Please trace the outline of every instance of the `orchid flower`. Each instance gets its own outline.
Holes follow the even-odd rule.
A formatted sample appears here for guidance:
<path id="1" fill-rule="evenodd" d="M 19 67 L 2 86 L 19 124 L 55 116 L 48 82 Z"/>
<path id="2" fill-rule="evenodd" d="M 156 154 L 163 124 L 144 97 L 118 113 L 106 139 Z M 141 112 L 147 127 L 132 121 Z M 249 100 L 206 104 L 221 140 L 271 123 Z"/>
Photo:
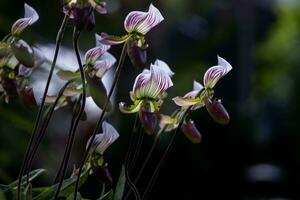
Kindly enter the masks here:
<path id="1" fill-rule="evenodd" d="M 104 44 L 108 44 L 112 45 L 124 43 L 127 40 L 127 52 L 130 59 L 133 64 L 138 67 L 142 67 L 146 63 L 147 57 L 146 52 L 146 48 L 149 46 L 145 42 L 144 36 L 153 28 L 163 21 L 164 19 L 162 15 L 158 9 L 154 5 L 150 4 L 148 12 L 137 11 L 133 11 L 128 14 L 125 19 L 124 23 L 124 27 L 127 33 L 126 35 L 120 37 L 106 34 L 107 33 L 102 33 L 103 41 Z"/>
<path id="2" fill-rule="evenodd" d="M 11 29 L 11 33 L 13 36 L 18 35 L 27 27 L 32 25 L 33 24 L 39 19 L 39 15 L 37 13 L 32 7 L 25 3 L 24 5 L 25 13 L 24 18 L 18 19 L 13 25 Z"/>
<path id="3" fill-rule="evenodd" d="M 163 97 L 165 92 L 169 88 L 173 86 L 173 84 L 170 75 L 174 74 L 170 69 L 168 65 L 162 61 L 156 59 L 155 63 L 150 65 L 150 70 L 146 69 L 136 77 L 133 89 L 130 93 L 130 96 L 134 104 L 128 107 L 123 101 L 119 105 L 121 112 L 126 113 L 133 113 L 138 112 L 142 107 L 146 111 L 152 112 L 156 112 L 158 111 Z"/>
<path id="4" fill-rule="evenodd" d="M 114 56 L 107 52 L 110 48 L 110 45 L 106 45 L 101 43 L 102 37 L 97 34 L 95 35 L 96 41 L 96 47 L 93 48 L 87 51 L 85 55 L 85 65 L 91 68 L 92 75 L 96 75 L 98 78 L 102 78 L 107 70 L 113 65 L 115 64 L 116 60 Z"/>
<path id="5" fill-rule="evenodd" d="M 204 86 L 203 86 L 199 83 L 195 81 L 194 82 L 194 86 L 193 90 L 182 97 L 177 97 L 173 98 L 173 100 L 177 105 L 182 107 L 183 108 L 188 108 L 186 107 L 192 106 L 192 110 L 194 110 L 202 107 L 205 105 L 205 101 L 204 101 L 206 98 L 211 99 L 213 95 L 213 89 L 217 82 L 224 76 L 232 69 L 232 66 L 224 59 L 218 56 L 218 65 L 212 67 L 208 69 L 205 73 L 203 81 Z"/>
<path id="6" fill-rule="evenodd" d="M 114 142 L 118 139 L 119 135 L 119 134 L 114 127 L 110 124 L 104 121 L 102 124 L 102 127 L 103 133 L 97 134 L 94 141 L 93 142 L 93 147 L 94 147 L 96 152 L 102 155 L 103 155 L 106 149 Z M 89 145 L 91 138 L 90 138 L 87 143 L 87 147 Z"/>

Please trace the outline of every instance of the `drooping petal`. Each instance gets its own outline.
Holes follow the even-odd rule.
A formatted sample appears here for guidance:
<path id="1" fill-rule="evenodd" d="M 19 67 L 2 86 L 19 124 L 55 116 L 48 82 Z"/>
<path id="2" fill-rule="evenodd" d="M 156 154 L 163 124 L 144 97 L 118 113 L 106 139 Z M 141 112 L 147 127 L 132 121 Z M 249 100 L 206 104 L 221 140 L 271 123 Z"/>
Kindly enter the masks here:
<path id="1" fill-rule="evenodd" d="M 133 89 L 134 96 L 137 98 L 141 98 L 145 97 L 155 99 L 173 85 L 173 83 L 171 79 L 167 73 L 162 69 L 158 66 L 151 64 L 150 69 L 151 70 L 145 70 L 140 74 L 137 77 L 134 84 Z"/>
<path id="2" fill-rule="evenodd" d="M 13 35 L 17 35 L 21 33 L 26 27 L 31 25 L 36 22 L 39 18 L 39 16 L 35 10 L 32 7 L 25 3 L 24 6 L 25 12 L 25 14 L 24 18 L 18 19 L 13 25 L 11 29 L 11 34 Z"/>
<path id="3" fill-rule="evenodd" d="M 129 106 L 127 106 L 124 102 L 120 102 L 119 104 L 119 108 L 122 113 L 135 113 L 139 111 L 143 102 L 142 100 L 136 100 L 133 105 Z"/>
<path id="4" fill-rule="evenodd" d="M 98 0 L 97 2 L 93 0 L 89 0 L 90 3 L 93 8 L 100 14 L 105 14 L 107 13 L 106 6 L 106 2 L 101 1 L 101 2 L 98 3 Z"/>
<path id="5" fill-rule="evenodd" d="M 118 36 L 110 35 L 106 33 L 101 33 L 101 36 L 102 38 L 100 42 L 103 44 L 108 45 L 115 45 L 124 43 L 129 37 L 129 35 L 121 36 L 122 37 Z"/>
<path id="6" fill-rule="evenodd" d="M 199 91 L 203 90 L 203 88 L 204 88 L 202 84 L 194 80 L 193 83 L 193 90 L 201 92 Z"/>
<path id="7" fill-rule="evenodd" d="M 93 67 L 96 71 L 97 69 L 96 75 L 97 77 L 102 78 L 108 69 L 112 67 L 115 63 L 116 61 L 115 57 L 111 55 L 112 54 L 106 52 L 106 53 L 103 54 L 100 58 L 100 60 L 96 61 Z"/>
<path id="8" fill-rule="evenodd" d="M 87 51 L 85 55 L 85 60 L 86 64 L 90 64 L 93 65 L 99 57 L 103 55 L 103 54 L 112 46 L 103 44 L 100 42 L 102 39 L 102 37 L 96 34 L 96 44 L 97 46 Z"/>
<path id="9" fill-rule="evenodd" d="M 129 33 L 133 32 L 137 32 L 142 34 L 144 35 L 154 27 L 164 20 L 164 19 L 160 12 L 156 7 L 151 4 L 149 7 L 148 12 L 134 11 L 130 12 L 126 17 L 124 23 L 125 30 Z"/>
<path id="10" fill-rule="evenodd" d="M 204 76 L 204 80 L 203 80 L 205 88 L 213 88 L 219 80 L 221 78 L 227 74 L 232 68 L 230 64 L 224 59 L 218 56 L 218 65 L 212 67 L 207 70 Z"/>
<path id="11" fill-rule="evenodd" d="M 161 60 L 158 59 L 153 63 L 158 66 L 163 70 L 171 77 L 175 74 L 170 68 L 167 63 Z"/>
<path id="12" fill-rule="evenodd" d="M 108 123 L 104 121 L 102 124 L 102 127 L 103 133 L 99 134 L 96 135 L 92 145 L 98 153 L 103 154 L 106 149 L 119 137 L 119 135 L 115 128 L 111 125 Z M 90 138 L 87 143 L 87 147 L 90 144 L 91 140 L 91 138 Z"/>

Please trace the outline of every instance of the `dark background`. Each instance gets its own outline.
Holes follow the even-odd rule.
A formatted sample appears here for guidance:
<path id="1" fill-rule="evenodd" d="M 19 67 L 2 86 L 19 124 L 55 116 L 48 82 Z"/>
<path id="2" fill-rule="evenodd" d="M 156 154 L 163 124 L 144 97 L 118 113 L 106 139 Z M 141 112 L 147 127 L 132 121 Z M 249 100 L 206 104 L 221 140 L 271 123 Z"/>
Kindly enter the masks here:
<path id="1" fill-rule="evenodd" d="M 182 200 L 213 199 L 271 200 L 300 199 L 299 181 L 300 175 L 299 101 L 300 97 L 298 91 L 300 70 L 299 66 L 300 34 L 300 0 L 183 0 L 152 1 L 166 19 L 161 24 L 147 34 L 149 63 L 158 58 L 167 62 L 176 73 L 173 79 L 174 87 L 169 90 L 167 99 L 163 108 L 164 112 L 170 114 L 176 107 L 170 99 L 175 96 L 182 95 L 191 90 L 194 78 L 200 82 L 206 69 L 216 64 L 216 56 L 220 55 L 232 64 L 233 70 L 217 84 L 216 93 L 230 113 L 231 123 L 227 126 L 221 126 L 213 122 L 204 108 L 193 113 L 193 117 L 203 137 L 203 142 L 198 145 L 191 144 L 181 133 L 177 139 L 176 146 L 162 171 L 149 199 L 178 199 Z M 17 99 L 8 104 L 0 103 L 0 182 L 6 184 L 16 179 L 37 111 L 28 109 L 21 105 Z M 35 184 L 40 185 L 50 184 L 63 152 L 70 114 L 70 109 L 66 108 L 57 112 L 34 164 L 34 168 L 45 168 L 49 171 Z M 33 26 L 24 32 L 23 37 L 32 44 L 41 43 L 45 44 L 54 42 L 56 33 L 63 16 L 59 2 L 47 0 L 41 1 L 30 0 L 26 2 L 34 7 L 40 15 L 40 20 Z M 95 33 L 106 32 L 117 35 L 125 34 L 123 23 L 125 16 L 132 10 L 147 10 L 151 1 L 112 0 L 107 2 L 109 14 L 104 16 L 97 15 Z M 107 120 L 116 126 L 121 136 L 105 154 L 114 180 L 116 180 L 129 142 L 134 116 L 122 114 L 117 109 Z M 14 21 L 23 16 L 23 1 L 17 0 L 13 1 L 3 0 L 0 4 L 0 33 L 3 38 L 9 31 Z M 127 59 L 116 95 L 116 102 L 123 101 L 129 102 L 129 94 L 135 77 L 140 71 L 132 67 Z M 82 124 L 78 133 L 70 168 L 80 160 L 88 136 L 91 132 L 96 118 Z M 165 135 L 140 185 L 143 188 L 166 146 L 169 134 Z M 81 46 L 83 51 L 93 47 L 94 33 L 85 33 L 81 39 Z M 97 194 L 101 187 L 91 178 L 84 188 L 83 193 L 91 190 Z M 151 137 L 145 136 L 141 159 L 145 155 L 152 141 Z M 63 45 L 71 48 L 71 27 L 66 33 Z M 114 46 L 111 51 L 117 58 L 122 47 Z"/>

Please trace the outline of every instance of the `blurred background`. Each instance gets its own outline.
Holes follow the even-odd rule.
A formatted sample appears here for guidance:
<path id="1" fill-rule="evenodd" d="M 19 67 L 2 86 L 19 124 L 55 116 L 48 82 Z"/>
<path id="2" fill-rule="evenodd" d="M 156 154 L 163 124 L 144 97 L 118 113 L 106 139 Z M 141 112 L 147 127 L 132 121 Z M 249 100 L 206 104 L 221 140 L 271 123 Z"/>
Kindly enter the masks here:
<path id="1" fill-rule="evenodd" d="M 232 64 L 233 70 L 219 82 L 216 88 L 216 97 L 221 98 L 231 117 L 231 123 L 227 126 L 218 125 L 210 118 L 204 108 L 193 112 L 193 118 L 202 135 L 203 142 L 198 145 L 191 144 L 182 133 L 177 138 L 177 142 L 153 189 L 149 199 L 170 199 L 191 200 L 206 199 L 283 200 L 300 199 L 300 140 L 299 129 L 300 93 L 296 91 L 300 83 L 300 55 L 300 0 L 184 0 L 151 1 L 161 12 L 166 19 L 146 36 L 149 44 L 148 55 L 148 62 L 154 62 L 156 58 L 166 61 L 176 73 L 173 79 L 174 87 L 169 90 L 167 99 L 163 108 L 163 113 L 170 114 L 176 107 L 170 99 L 175 96 L 182 95 L 191 90 L 193 79 L 202 82 L 204 71 L 217 63 L 217 54 Z M 38 109 L 27 109 L 16 99 L 7 104 L 0 103 L 0 183 L 6 184 L 16 179 Z M 66 136 L 70 121 L 70 108 L 67 107 L 58 111 L 51 122 L 47 135 L 34 162 L 34 168 L 46 168 L 47 172 L 34 184 L 45 185 L 50 184 L 59 164 L 65 145 Z M 27 3 L 36 9 L 40 16 L 40 20 L 22 34 L 27 41 L 43 49 L 47 57 L 51 58 L 57 30 L 63 18 L 59 1 L 40 1 L 28 0 Z M 98 33 L 105 32 L 117 35 L 126 34 L 122 24 L 125 17 L 132 10 L 147 11 L 150 1 L 110 0 L 107 3 L 109 15 L 96 15 L 96 26 L 94 31 Z M 121 114 L 116 107 L 113 114 L 108 115 L 108 121 L 117 127 L 121 136 L 107 152 L 105 156 L 115 183 L 129 143 L 134 116 Z M 78 164 L 84 150 L 86 142 L 92 131 L 100 111 L 90 102 L 88 109 L 90 114 L 87 121 L 82 123 L 77 134 L 76 142 L 69 167 L 70 174 L 74 164 Z M 14 21 L 23 16 L 23 0 L 9 1 L 0 1 L 0 33 L 2 38 L 9 32 Z M 115 103 L 122 101 L 130 102 L 129 92 L 132 88 L 134 79 L 140 70 L 132 67 L 127 59 L 114 99 Z M 77 65 L 72 56 L 72 29 L 68 28 L 66 33 L 59 63 L 63 68 L 76 69 Z M 155 154 L 140 184 L 141 189 L 145 185 L 161 155 L 164 151 L 170 135 L 166 134 Z M 82 189 L 82 193 L 93 199 L 100 193 L 99 184 L 91 177 Z M 94 46 L 94 32 L 82 34 L 80 45 L 83 52 Z M 38 93 L 47 74 L 46 68 L 36 73 L 35 83 L 41 83 L 33 89 Z M 138 163 L 137 170 L 154 138 L 145 135 L 141 157 Z M 113 46 L 111 52 L 117 59 L 121 50 L 121 46 Z M 54 83 L 50 92 L 55 92 L 58 82 Z M 111 73 L 105 77 L 109 86 Z"/>

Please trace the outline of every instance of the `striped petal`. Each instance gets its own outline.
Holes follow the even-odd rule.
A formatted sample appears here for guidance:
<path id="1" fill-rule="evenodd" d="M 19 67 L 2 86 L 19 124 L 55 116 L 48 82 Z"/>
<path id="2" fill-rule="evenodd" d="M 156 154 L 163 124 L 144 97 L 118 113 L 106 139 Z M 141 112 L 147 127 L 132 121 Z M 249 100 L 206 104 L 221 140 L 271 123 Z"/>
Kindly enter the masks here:
<path id="1" fill-rule="evenodd" d="M 172 81 L 169 75 L 160 67 L 156 65 L 152 64 L 151 63 L 150 70 L 145 70 L 140 74 L 137 77 L 134 84 L 133 89 L 134 96 L 139 99 L 144 97 L 148 98 L 157 99 L 159 95 L 160 95 L 173 85 Z"/>
<path id="2" fill-rule="evenodd" d="M 116 61 L 115 57 L 111 55 L 112 54 L 105 52 L 100 58 L 100 60 L 96 61 L 93 67 L 97 72 L 96 71 L 96 76 L 100 78 L 102 78 L 108 69 L 112 67 L 115 63 Z"/>
<path id="3" fill-rule="evenodd" d="M 96 38 L 96 44 L 97 46 L 87 51 L 85 55 L 85 60 L 86 64 L 90 64 L 93 65 L 99 57 L 103 55 L 109 48 L 110 50 L 110 45 L 106 45 L 101 43 L 102 37 L 96 34 L 95 36 Z"/>
<path id="4" fill-rule="evenodd" d="M 103 133 L 99 134 L 97 134 L 93 142 L 93 145 L 95 149 L 98 153 L 103 154 L 106 149 L 114 142 L 115 142 L 117 138 L 118 140 L 119 134 L 114 127 L 110 124 L 104 121 L 102 124 L 102 127 Z M 87 143 L 87 147 L 92 139 L 90 138 Z"/>
<path id="5" fill-rule="evenodd" d="M 149 12 L 134 11 L 130 12 L 125 19 L 124 24 L 124 26 L 126 30 L 128 33 L 137 32 L 144 35 L 154 27 L 164 20 L 164 19 L 160 12 L 156 7 L 151 4 L 150 5 L 148 11 Z"/>
<path id="6" fill-rule="evenodd" d="M 213 88 L 219 80 L 221 78 L 227 74 L 232 68 L 232 66 L 224 59 L 218 56 L 218 65 L 212 67 L 207 70 L 204 76 L 204 80 L 203 80 L 205 88 Z"/>
<path id="7" fill-rule="evenodd" d="M 167 63 L 161 60 L 158 59 L 153 63 L 158 66 L 163 70 L 171 77 L 175 74 L 170 68 Z"/>
<path id="8" fill-rule="evenodd" d="M 125 114 L 131 113 L 135 113 L 139 111 L 142 105 L 143 101 L 141 100 L 136 100 L 133 105 L 129 106 L 127 106 L 124 102 L 120 102 L 119 104 L 119 108 L 122 113 L 127 113 Z"/>
<path id="9" fill-rule="evenodd" d="M 14 35 L 18 35 L 27 27 L 33 24 L 39 19 L 39 15 L 37 13 L 32 7 L 25 3 L 24 6 L 25 11 L 25 15 L 24 18 L 18 19 L 13 25 L 11 29 L 11 34 Z"/>

